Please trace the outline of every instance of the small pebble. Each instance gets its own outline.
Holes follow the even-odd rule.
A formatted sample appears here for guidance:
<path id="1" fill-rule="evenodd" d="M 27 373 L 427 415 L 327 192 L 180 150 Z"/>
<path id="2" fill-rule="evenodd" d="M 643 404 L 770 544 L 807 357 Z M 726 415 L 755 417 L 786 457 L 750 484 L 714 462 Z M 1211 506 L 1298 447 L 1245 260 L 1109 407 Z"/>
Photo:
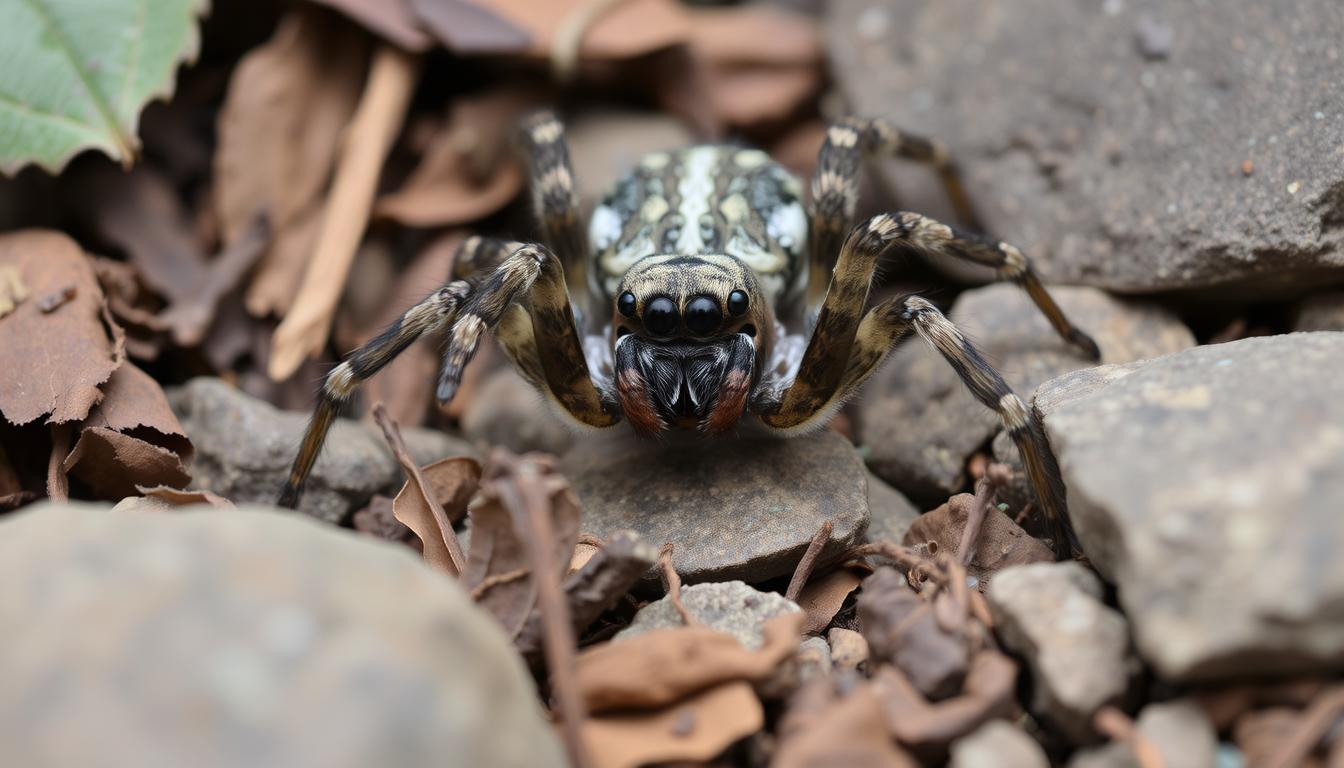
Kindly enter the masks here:
<path id="1" fill-rule="evenodd" d="M 1241 164 L 1241 171 L 1243 175 L 1248 176 L 1252 175 L 1254 168 L 1254 162 L 1250 159 L 1244 159 Z"/>

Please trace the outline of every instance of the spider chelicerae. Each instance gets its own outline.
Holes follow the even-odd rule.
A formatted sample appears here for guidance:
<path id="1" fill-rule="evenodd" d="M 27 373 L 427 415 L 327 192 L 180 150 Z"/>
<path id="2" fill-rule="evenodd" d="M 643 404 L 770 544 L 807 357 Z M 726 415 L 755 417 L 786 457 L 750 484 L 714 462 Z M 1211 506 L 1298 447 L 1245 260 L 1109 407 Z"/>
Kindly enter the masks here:
<path id="1" fill-rule="evenodd" d="M 424 334 L 448 330 L 448 343 L 436 395 L 443 404 L 451 400 L 484 332 L 490 331 L 519 370 L 567 422 L 594 429 L 612 428 L 624 419 L 642 436 L 675 429 L 711 434 L 758 428 L 788 437 L 820 427 L 875 372 L 893 347 L 913 332 L 943 356 L 978 400 L 998 414 L 1018 448 L 1040 509 L 1054 526 L 1057 552 L 1068 554 L 1069 538 L 1062 480 L 1039 421 L 1004 380 L 934 305 L 919 296 L 904 296 L 867 306 L 879 260 L 895 246 L 921 249 L 992 267 L 1000 278 L 1020 284 L 1062 337 L 1095 361 L 1101 355 L 1094 341 L 1065 317 L 1018 248 L 908 212 L 878 215 L 854 225 L 860 166 L 868 155 L 885 154 L 928 163 L 938 172 L 958 213 L 970 221 L 970 207 L 946 149 L 933 141 L 901 132 L 882 120 L 842 119 L 828 127 L 806 203 L 801 182 L 759 150 L 718 145 L 649 154 L 609 192 L 584 228 L 562 123 L 546 111 L 524 119 L 521 135 L 530 157 L 533 195 L 545 242 L 530 244 L 476 236 L 465 241 L 454 264 L 452 279 L 408 310 L 378 337 L 351 353 L 325 380 L 316 409 L 279 500 L 294 508 L 339 407 L 357 387 Z"/>

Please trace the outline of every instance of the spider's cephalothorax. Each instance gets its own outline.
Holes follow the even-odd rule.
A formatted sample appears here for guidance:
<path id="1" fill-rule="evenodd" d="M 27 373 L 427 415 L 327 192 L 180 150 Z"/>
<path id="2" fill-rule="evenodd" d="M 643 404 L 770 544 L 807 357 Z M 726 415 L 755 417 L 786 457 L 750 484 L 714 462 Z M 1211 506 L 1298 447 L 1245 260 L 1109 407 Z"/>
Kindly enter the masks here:
<path id="1" fill-rule="evenodd" d="M 355 388 L 423 334 L 449 329 L 449 340 L 437 393 L 441 403 L 451 399 L 484 331 L 490 330 L 519 370 L 569 422 L 592 428 L 612 427 L 624 418 L 641 435 L 679 429 L 722 434 L 750 422 L 782 435 L 800 434 L 820 425 L 874 373 L 894 345 L 913 333 L 945 357 L 979 401 L 999 414 L 1020 452 L 1042 512 L 1057 525 L 1056 550 L 1067 555 L 1069 542 L 1063 490 L 1056 463 L 1036 417 L 937 308 L 917 296 L 898 297 L 869 307 L 870 286 L 880 260 L 894 245 L 935 252 L 993 267 L 1001 277 L 1021 284 L 1062 337 L 1096 360 L 1096 344 L 1065 318 L 1018 249 L 911 213 L 882 214 L 854 225 L 859 168 L 865 155 L 881 152 L 929 163 L 940 173 L 960 216 L 972 218 L 958 178 L 941 147 L 875 120 L 842 119 L 828 129 L 806 204 L 799 181 L 757 150 L 711 145 L 648 155 L 599 204 L 586 228 L 581 218 L 562 125 L 551 113 L 540 113 L 525 121 L 522 133 L 532 158 L 533 196 L 542 228 L 543 244 L 470 237 L 457 256 L 452 279 L 406 313 L 380 336 L 357 350 L 328 375 L 312 422 L 281 497 L 281 505 L 294 506 L 339 407 Z"/>

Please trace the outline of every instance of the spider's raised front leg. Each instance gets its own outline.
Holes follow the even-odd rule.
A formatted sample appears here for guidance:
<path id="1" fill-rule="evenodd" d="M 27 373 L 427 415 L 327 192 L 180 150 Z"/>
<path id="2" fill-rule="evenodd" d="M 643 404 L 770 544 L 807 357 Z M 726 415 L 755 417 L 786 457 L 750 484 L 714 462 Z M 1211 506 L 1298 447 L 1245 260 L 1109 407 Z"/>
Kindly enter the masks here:
<path id="1" fill-rule="evenodd" d="M 934 141 L 902 132 L 883 120 L 849 118 L 830 125 L 821 150 L 811 188 L 809 304 L 816 307 L 832 277 L 832 268 L 844 237 L 853 227 L 862 159 L 868 154 L 885 153 L 929 163 L 940 173 L 948 195 L 964 224 L 975 225 L 975 216 L 947 150 Z M 1081 350 L 1091 360 L 1100 360 L 1100 350 L 1088 335 L 1072 325 L 1040 281 L 1027 257 L 1015 246 L 961 230 L 910 212 L 899 215 L 910 232 L 905 241 L 912 246 L 996 269 L 999 279 L 1014 281 L 1024 289 L 1061 337 Z"/>
<path id="2" fill-rule="evenodd" d="M 355 351 L 327 376 L 317 406 L 278 502 L 281 506 L 296 507 L 304 485 L 339 408 L 362 380 L 369 378 L 422 335 L 452 326 L 437 394 L 441 402 L 450 401 L 485 329 L 494 330 L 505 350 L 525 376 L 574 421 L 593 427 L 608 427 L 619 420 L 591 380 L 566 290 L 563 268 L 552 253 L 541 245 L 522 245 L 487 273 L 450 282 L 407 311 L 378 337 Z M 499 241 L 468 241 L 464 251 L 477 247 L 484 264 L 498 260 Z"/>
<path id="3" fill-rule="evenodd" d="M 946 359 L 975 397 L 999 416 L 1019 450 L 1040 508 L 1055 528 L 1056 553 L 1066 558 L 1073 538 L 1068 525 L 1063 486 L 1058 467 L 1038 419 L 974 347 L 936 307 L 920 297 L 903 297 L 884 302 L 860 317 L 867 300 L 871 281 L 880 256 L 894 243 L 904 239 L 919 245 L 928 231 L 919 225 L 927 220 L 914 214 L 878 215 L 854 230 L 845 242 L 815 328 L 793 382 L 760 418 L 767 426 L 786 431 L 806 430 L 822 423 L 874 373 L 894 345 L 913 330 Z"/>

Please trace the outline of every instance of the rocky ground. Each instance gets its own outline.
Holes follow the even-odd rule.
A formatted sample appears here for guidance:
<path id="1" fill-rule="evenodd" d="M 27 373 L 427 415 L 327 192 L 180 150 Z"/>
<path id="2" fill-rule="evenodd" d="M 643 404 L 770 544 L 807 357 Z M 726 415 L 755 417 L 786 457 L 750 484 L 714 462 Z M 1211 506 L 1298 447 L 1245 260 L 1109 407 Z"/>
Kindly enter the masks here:
<path id="1" fill-rule="evenodd" d="M 483 0 L 470 19 L 435 3 L 326 0 L 275 10 L 216 8 L 199 63 L 182 71 L 175 98 L 145 112 L 143 156 L 130 172 L 86 153 L 55 178 L 30 170 L 0 184 L 0 645 L 0 766 L 641 766 L 1344 766 L 1344 325 L 1344 5 L 1312 0 L 1287 13 L 1273 4 L 1048 3 L 1041 0 L 867 0 L 706 8 L 635 0 L 589 23 L 576 71 L 564 69 L 560 13 Z M 452 405 L 433 404 L 437 342 L 419 342 L 366 386 L 334 429 L 297 512 L 271 506 L 302 435 L 321 374 L 450 273 L 457 246 L 471 232 L 528 236 L 527 195 L 505 135 L 527 108 L 562 105 L 585 206 L 640 153 L 699 139 L 748 140 L 809 175 L 829 116 L 853 110 L 940 138 L 958 160 L 982 227 L 1028 252 L 1064 311 L 1099 342 L 1100 362 L 1066 347 L 1020 289 L 953 263 L 912 255 L 885 271 L 879 292 L 919 291 L 944 308 L 1039 415 L 1063 476 L 1077 549 L 1058 563 L 1012 442 L 936 353 L 908 344 L 824 430 L 795 439 L 638 440 L 627 429 L 580 435 L 559 422 L 494 347 L 483 347 Z M 913 163 L 876 160 L 860 212 L 911 208 L 954 219 L 932 176 Z M 346 139 L 388 100 L 365 72 L 394 51 L 419 52 L 381 155 L 364 158 Z M 363 208 L 340 208 L 351 167 L 376 168 Z M 343 219 L 362 222 L 342 262 L 329 247 Z"/>

